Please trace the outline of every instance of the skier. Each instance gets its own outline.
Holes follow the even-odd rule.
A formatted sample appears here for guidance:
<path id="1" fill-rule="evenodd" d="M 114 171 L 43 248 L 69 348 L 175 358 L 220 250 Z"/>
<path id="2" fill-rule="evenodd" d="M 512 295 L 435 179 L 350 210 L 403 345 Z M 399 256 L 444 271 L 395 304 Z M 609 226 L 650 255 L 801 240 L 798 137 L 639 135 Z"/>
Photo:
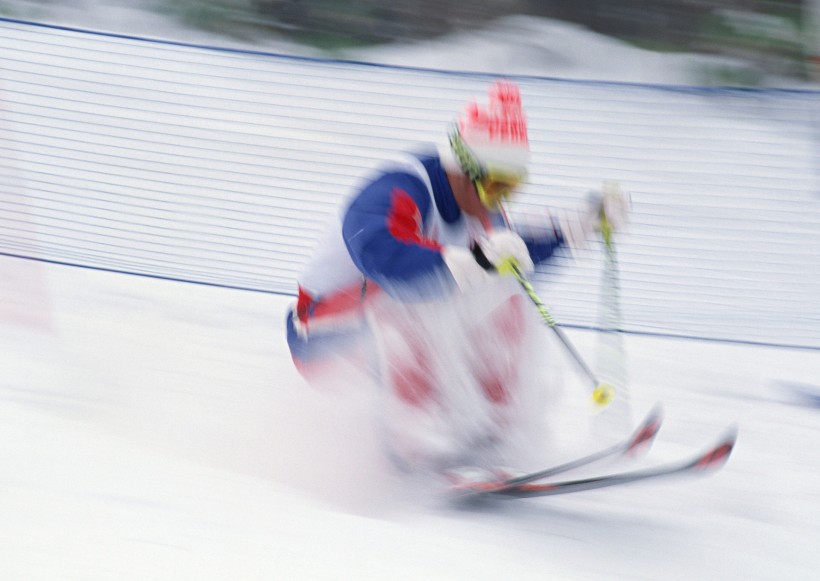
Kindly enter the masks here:
<path id="1" fill-rule="evenodd" d="M 312 260 L 298 281 L 298 298 L 287 318 L 287 338 L 296 367 L 310 380 L 338 374 L 343 364 L 371 371 L 388 402 L 384 409 L 392 448 L 411 464 L 419 459 L 448 464 L 463 460 L 464 451 L 490 447 L 508 431 L 525 405 L 519 397 L 533 346 L 537 317 L 527 310 L 527 301 L 509 273 L 511 263 L 526 275 L 561 247 L 578 248 L 595 232 L 604 216 L 615 231 L 626 225 L 628 199 L 615 189 L 584 202 L 577 211 L 545 217 L 533 226 L 512 230 L 502 206 L 526 178 L 530 152 L 526 118 L 517 84 L 501 80 L 490 87 L 487 102 L 470 101 L 449 131 L 447 144 L 387 162 L 369 177 L 345 206 L 340 218 L 331 222 Z"/>

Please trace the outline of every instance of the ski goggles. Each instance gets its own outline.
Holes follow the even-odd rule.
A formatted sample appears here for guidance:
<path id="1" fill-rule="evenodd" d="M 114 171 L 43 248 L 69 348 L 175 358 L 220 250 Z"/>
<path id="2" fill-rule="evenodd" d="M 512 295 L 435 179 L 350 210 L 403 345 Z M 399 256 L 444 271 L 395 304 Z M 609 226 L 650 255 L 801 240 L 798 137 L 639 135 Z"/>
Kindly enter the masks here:
<path id="1" fill-rule="evenodd" d="M 523 176 L 500 172 L 494 172 L 490 169 L 487 174 L 476 180 L 473 180 L 478 197 L 486 209 L 491 210 L 497 210 L 501 202 L 505 202 L 510 199 L 515 191 L 523 180 Z"/>
<path id="2" fill-rule="evenodd" d="M 516 188 L 520 185 L 523 180 L 519 177 L 493 175 L 490 171 L 486 176 L 473 181 L 480 200 L 485 207 L 490 210 L 497 211 L 502 201 L 508 201 L 512 196 Z"/>
<path id="3" fill-rule="evenodd" d="M 479 161 L 471 150 L 464 142 L 457 127 L 450 132 L 449 138 L 452 150 L 460 165 L 468 177 L 472 180 L 482 204 L 489 210 L 497 211 L 501 202 L 509 200 L 515 190 L 524 180 L 526 175 L 519 173 L 514 173 L 495 168 L 489 167 Z"/>

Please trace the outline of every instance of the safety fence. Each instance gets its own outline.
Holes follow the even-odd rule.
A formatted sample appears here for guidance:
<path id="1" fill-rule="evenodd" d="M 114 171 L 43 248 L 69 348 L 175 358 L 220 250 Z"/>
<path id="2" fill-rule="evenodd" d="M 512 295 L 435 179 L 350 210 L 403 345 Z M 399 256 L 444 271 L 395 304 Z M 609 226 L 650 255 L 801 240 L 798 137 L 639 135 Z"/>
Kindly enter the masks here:
<path id="1" fill-rule="evenodd" d="M 382 159 L 425 142 L 438 142 L 466 100 L 485 93 L 491 76 L 293 57 L 99 33 L 0 19 L 0 254 L 156 277 L 272 293 L 293 294 L 296 277 L 323 230 L 358 181 Z M 630 232 L 617 241 L 624 331 L 820 348 L 820 92 L 789 90 L 740 90 L 573 81 L 517 76 L 527 110 L 534 161 L 529 182 L 510 212 L 513 216 L 573 207 L 604 180 L 616 180 L 632 195 L 634 210 Z M 573 261 L 562 256 L 533 279 L 558 321 L 571 325 L 596 326 L 603 257 L 594 244 Z"/>

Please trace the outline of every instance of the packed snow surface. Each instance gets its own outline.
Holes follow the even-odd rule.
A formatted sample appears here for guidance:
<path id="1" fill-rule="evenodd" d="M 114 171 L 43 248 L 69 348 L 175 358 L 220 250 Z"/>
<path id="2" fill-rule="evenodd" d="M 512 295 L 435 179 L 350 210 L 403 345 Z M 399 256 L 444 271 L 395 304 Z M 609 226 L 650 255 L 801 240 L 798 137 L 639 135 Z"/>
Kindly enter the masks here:
<path id="1" fill-rule="evenodd" d="M 353 390 L 320 392 L 306 385 L 290 364 L 281 324 L 287 298 L 2 259 L 3 278 L 35 277 L 48 287 L 49 300 L 18 299 L 18 325 L 7 309 L 3 329 L 0 421 L 3 525 L 0 529 L 0 576 L 6 579 L 457 579 L 784 579 L 811 579 L 817 568 L 820 456 L 816 448 L 818 409 L 794 404 L 772 381 L 815 382 L 820 369 L 817 353 L 627 336 L 631 408 L 637 417 L 659 400 L 665 404 L 666 422 L 650 454 L 623 467 L 675 459 L 704 446 L 732 423 L 740 427 L 738 446 L 724 470 L 710 477 L 667 481 L 538 500 L 503 502 L 468 511 L 427 495 L 394 472 L 382 456 L 368 399 Z M 591 415 L 570 365 L 545 338 L 554 365 L 566 367 L 563 386 L 553 398 L 545 464 L 559 462 L 609 441 L 620 433 L 607 427 L 606 414 Z M 577 332 L 570 335 L 584 354 L 594 351 L 595 335 Z"/>

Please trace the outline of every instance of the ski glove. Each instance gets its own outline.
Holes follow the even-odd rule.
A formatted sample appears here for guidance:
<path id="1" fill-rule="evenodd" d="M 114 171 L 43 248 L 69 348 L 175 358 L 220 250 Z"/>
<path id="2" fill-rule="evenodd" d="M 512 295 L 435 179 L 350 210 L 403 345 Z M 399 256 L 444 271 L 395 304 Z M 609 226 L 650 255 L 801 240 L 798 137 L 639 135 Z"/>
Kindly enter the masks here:
<path id="1" fill-rule="evenodd" d="M 475 286 L 486 283 L 492 280 L 493 272 L 500 274 L 509 274 L 509 266 L 511 262 L 516 264 L 523 274 L 533 272 L 534 266 L 525 243 L 516 233 L 508 230 L 501 230 L 493 233 L 479 244 L 475 245 L 472 250 L 456 246 L 448 246 L 443 249 L 442 254 L 444 260 L 457 285 L 463 292 Z"/>
<path id="2" fill-rule="evenodd" d="M 595 232 L 600 232 L 607 228 L 613 233 L 625 230 L 628 225 L 631 203 L 628 195 L 622 191 L 616 183 L 606 183 L 601 191 L 597 190 L 589 192 L 586 200 L 577 210 L 565 212 L 557 217 L 557 226 L 561 233 L 567 246 L 574 252 L 584 247 Z"/>
<path id="3" fill-rule="evenodd" d="M 501 275 L 509 273 L 511 264 L 515 264 L 522 273 L 531 273 L 534 269 L 534 265 L 524 241 L 518 234 L 510 230 L 499 230 L 493 232 L 483 241 L 474 248 L 476 259 L 481 262 L 480 256 L 483 254 L 490 266 Z"/>
<path id="4" fill-rule="evenodd" d="M 596 224 L 596 230 L 603 231 L 606 225 L 612 232 L 622 232 L 627 228 L 629 221 L 629 213 L 631 209 L 631 201 L 629 195 L 621 190 L 617 182 L 606 182 L 601 191 L 593 191 L 589 193 L 588 200 L 592 207 L 597 212 L 599 219 Z"/>

